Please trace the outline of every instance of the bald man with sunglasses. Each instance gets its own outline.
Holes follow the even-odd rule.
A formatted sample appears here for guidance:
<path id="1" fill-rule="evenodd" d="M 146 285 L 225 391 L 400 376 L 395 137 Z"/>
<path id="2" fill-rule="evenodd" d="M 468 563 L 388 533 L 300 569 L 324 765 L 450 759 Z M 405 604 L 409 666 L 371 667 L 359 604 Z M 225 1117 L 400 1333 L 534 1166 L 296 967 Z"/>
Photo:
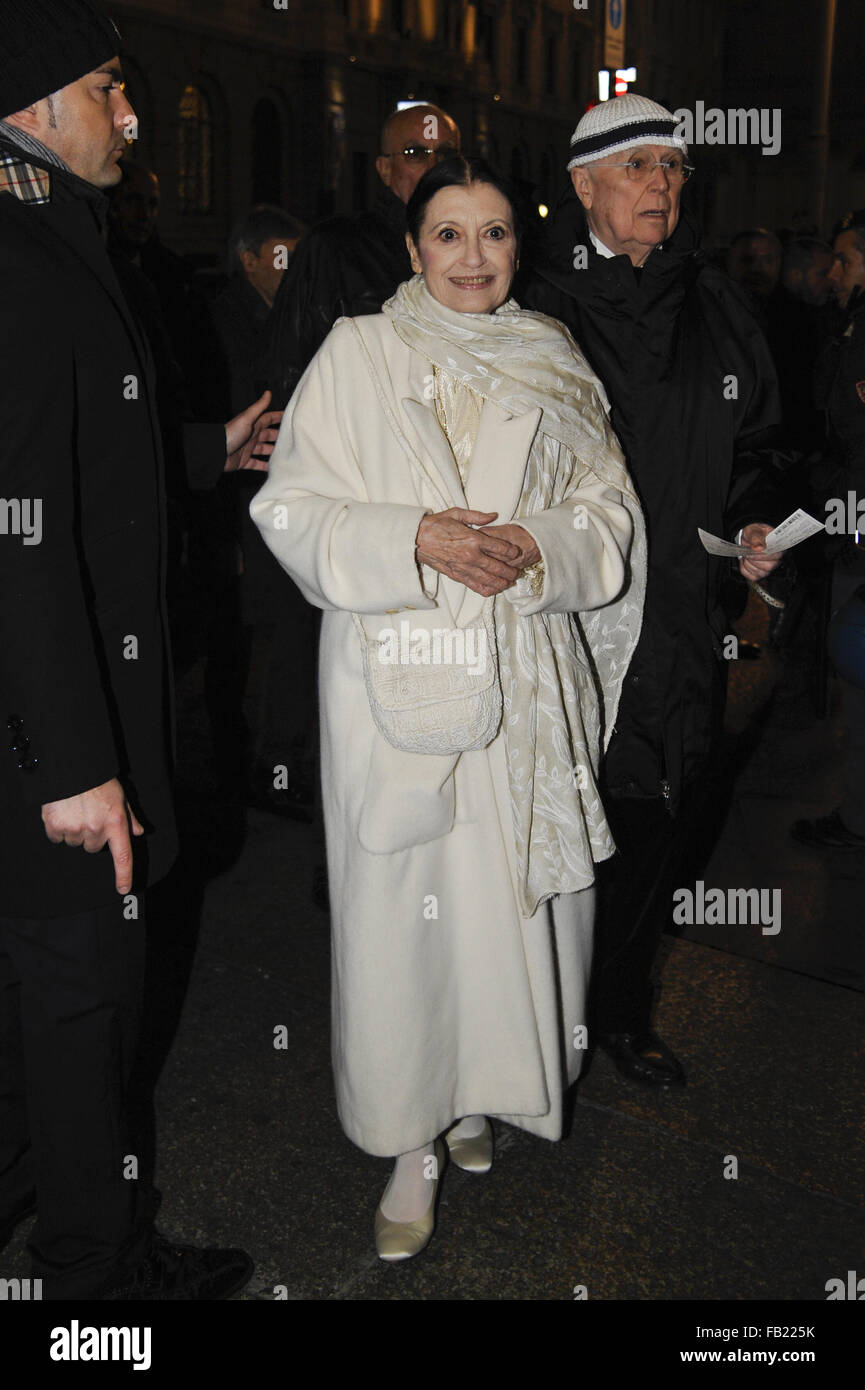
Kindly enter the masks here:
<path id="1" fill-rule="evenodd" d="M 301 241 L 284 276 L 271 313 L 269 340 L 269 385 L 280 405 L 286 404 L 305 369 L 338 317 L 376 314 L 412 271 L 405 243 L 405 207 L 422 175 L 438 161 L 460 151 L 460 132 L 453 118 L 436 106 L 421 104 L 394 111 L 383 124 L 376 168 L 381 184 L 372 208 L 356 217 L 334 217 L 318 225 Z"/>

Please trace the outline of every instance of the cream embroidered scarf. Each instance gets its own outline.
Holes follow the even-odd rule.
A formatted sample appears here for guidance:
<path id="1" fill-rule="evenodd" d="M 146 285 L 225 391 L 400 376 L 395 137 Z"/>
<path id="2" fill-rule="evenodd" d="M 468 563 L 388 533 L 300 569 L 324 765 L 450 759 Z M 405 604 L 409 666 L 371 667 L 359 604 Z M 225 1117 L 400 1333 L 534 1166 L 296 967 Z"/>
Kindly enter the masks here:
<path id="1" fill-rule="evenodd" d="M 646 544 L 642 514 L 617 441 L 608 422 L 604 390 L 565 328 L 552 318 L 522 309 L 511 299 L 490 315 L 458 313 L 433 299 L 420 275 L 403 284 L 383 307 L 399 337 L 445 374 L 451 392 L 465 388 L 517 415 L 540 406 L 543 414 L 531 451 L 514 522 L 576 498 L 581 481 L 591 474 L 618 490 L 635 526 L 625 593 L 608 606 L 576 615 L 542 612 L 525 618 L 500 594 L 494 605 L 504 708 L 504 730 L 523 912 L 529 917 L 548 897 L 588 887 L 594 880 L 593 863 L 609 857 L 615 850 L 596 783 L 600 754 L 612 731 L 624 676 L 639 635 L 645 586 Z M 473 438 L 450 441 L 463 457 Z"/>

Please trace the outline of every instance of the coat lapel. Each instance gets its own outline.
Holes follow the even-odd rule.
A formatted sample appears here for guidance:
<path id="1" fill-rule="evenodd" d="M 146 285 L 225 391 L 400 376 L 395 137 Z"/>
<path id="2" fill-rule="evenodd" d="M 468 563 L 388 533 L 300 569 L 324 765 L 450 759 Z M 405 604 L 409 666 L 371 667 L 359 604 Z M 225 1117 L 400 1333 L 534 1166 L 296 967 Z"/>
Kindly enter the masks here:
<path id="1" fill-rule="evenodd" d="M 486 401 L 482 410 L 465 491 L 469 507 L 475 510 L 499 513 L 493 525 L 506 524 L 512 520 L 521 496 L 529 453 L 541 418 L 541 410 L 537 408 L 524 415 L 515 416 L 491 401 Z M 456 615 L 457 621 L 463 626 L 477 619 L 484 604 L 484 597 L 465 587 Z"/>
<path id="2" fill-rule="evenodd" d="M 407 396 L 402 398 L 401 405 L 411 427 L 409 438 L 422 466 L 439 493 L 445 498 L 450 506 L 468 507 L 456 461 L 446 436 L 439 423 L 434 407 Z"/>
<path id="3" fill-rule="evenodd" d="M 416 352 L 411 354 L 407 373 L 401 347 L 392 331 L 372 336 L 377 320 L 351 319 L 366 353 L 380 394 L 384 394 L 380 379 L 392 378 L 400 401 L 399 422 L 409 454 L 419 472 L 442 500 L 442 509 L 452 506 L 498 513 L 496 525 L 511 522 L 521 497 L 528 457 L 542 414 L 540 407 L 518 416 L 487 400 L 483 407 L 465 489 L 451 448 L 431 402 L 419 399 L 431 368 Z M 441 583 L 455 621 L 462 625 L 475 620 L 483 607 L 484 597 L 442 575 Z M 409 391 L 402 396 L 398 383 L 405 382 Z M 384 369 L 378 365 L 384 347 Z"/>
<path id="4" fill-rule="evenodd" d="M 46 218 L 38 216 L 39 208 L 28 209 L 28 229 L 39 238 L 56 259 L 58 251 L 73 259 L 77 266 L 83 266 L 108 296 L 123 321 L 144 374 L 149 370 L 150 362 L 149 348 L 123 294 L 107 254 L 92 258 L 84 254 L 75 242 L 64 238 L 61 231 Z"/>
<path id="5" fill-rule="evenodd" d="M 541 409 L 537 408 L 523 415 L 514 415 L 491 401 L 486 401 L 482 410 L 466 486 L 467 503 L 472 509 L 498 513 L 497 524 L 504 524 L 512 520 L 522 492 L 528 457 L 541 417 Z"/>
<path id="6" fill-rule="evenodd" d="M 439 491 L 445 489 L 451 505 L 498 514 L 496 525 L 512 521 L 521 496 L 529 453 L 541 419 L 540 407 L 517 417 L 491 401 L 485 401 L 464 490 L 453 453 L 432 406 L 406 396 L 401 402 L 403 411 L 412 428 L 412 444 L 424 468 L 435 482 Z M 442 581 L 456 622 L 463 625 L 478 619 L 485 600 L 482 595 L 443 577 Z"/>

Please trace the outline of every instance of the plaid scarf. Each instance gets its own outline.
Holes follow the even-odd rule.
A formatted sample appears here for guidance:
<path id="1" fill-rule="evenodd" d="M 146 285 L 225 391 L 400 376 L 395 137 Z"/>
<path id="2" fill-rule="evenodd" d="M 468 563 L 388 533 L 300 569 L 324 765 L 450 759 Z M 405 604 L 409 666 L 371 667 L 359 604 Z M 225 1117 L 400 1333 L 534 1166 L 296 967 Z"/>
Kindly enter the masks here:
<path id="1" fill-rule="evenodd" d="M 21 202 L 36 205 L 49 202 L 51 197 L 51 167 L 65 169 L 69 167 L 55 153 L 32 136 L 4 121 L 0 121 L 0 194 L 6 193 L 16 197 Z M 38 164 L 31 163 L 24 157 L 28 154 L 37 160 Z"/>

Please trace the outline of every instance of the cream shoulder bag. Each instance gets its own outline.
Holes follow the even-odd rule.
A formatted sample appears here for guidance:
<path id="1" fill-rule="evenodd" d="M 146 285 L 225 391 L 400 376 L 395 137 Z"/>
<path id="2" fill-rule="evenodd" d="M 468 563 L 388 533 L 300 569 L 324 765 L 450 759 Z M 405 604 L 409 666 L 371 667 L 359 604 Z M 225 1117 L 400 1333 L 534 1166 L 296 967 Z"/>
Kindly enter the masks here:
<path id="1" fill-rule="evenodd" d="M 387 741 L 400 750 L 424 754 L 449 755 L 487 747 L 498 731 L 503 711 L 493 613 L 495 600 L 489 596 L 477 621 L 462 628 L 431 627 L 434 614 L 413 612 L 411 623 L 405 618 L 398 628 L 381 629 L 377 636 L 370 636 L 358 614 L 352 614 L 360 637 L 365 682 L 374 722 Z"/>

